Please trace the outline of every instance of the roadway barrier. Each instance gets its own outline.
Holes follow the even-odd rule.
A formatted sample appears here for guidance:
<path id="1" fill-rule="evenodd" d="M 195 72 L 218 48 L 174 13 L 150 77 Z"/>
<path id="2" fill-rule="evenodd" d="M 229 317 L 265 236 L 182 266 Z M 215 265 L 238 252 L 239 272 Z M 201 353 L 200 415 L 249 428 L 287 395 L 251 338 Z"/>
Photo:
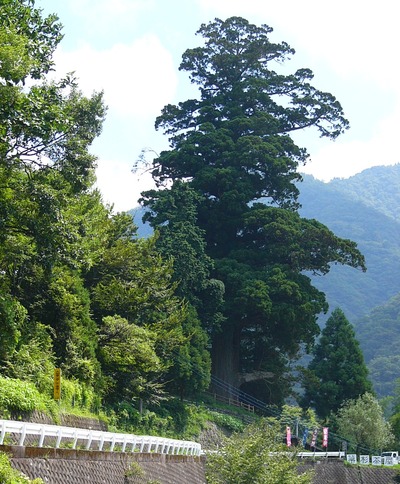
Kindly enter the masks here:
<path id="1" fill-rule="evenodd" d="M 346 453 L 343 451 L 317 451 L 315 452 L 299 452 L 295 455 L 300 458 L 336 458 L 343 459 L 346 457 Z"/>
<path id="2" fill-rule="evenodd" d="M 58 448 L 62 445 L 69 448 L 76 449 L 78 446 L 87 450 L 110 451 L 144 453 L 178 454 L 185 455 L 200 456 L 202 452 L 200 443 L 159 437 L 117 433 L 52 425 L 23 422 L 7 420 L 0 420 L 0 445 L 3 445 L 7 435 L 12 436 L 18 436 L 18 445 L 23 446 L 27 436 L 31 436 L 29 445 L 33 445 L 31 442 L 33 437 L 35 441 L 34 444 L 40 447 L 53 447 Z"/>

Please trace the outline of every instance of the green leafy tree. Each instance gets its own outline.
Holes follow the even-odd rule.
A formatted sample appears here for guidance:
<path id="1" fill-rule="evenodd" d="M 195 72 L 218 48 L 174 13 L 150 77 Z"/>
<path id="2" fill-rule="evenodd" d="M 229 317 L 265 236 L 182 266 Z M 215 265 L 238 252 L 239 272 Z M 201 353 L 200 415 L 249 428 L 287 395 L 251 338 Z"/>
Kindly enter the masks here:
<path id="1" fill-rule="evenodd" d="M 210 330 L 214 327 L 218 327 L 223 318 L 221 312 L 223 297 L 224 287 L 222 282 L 211 278 L 211 272 L 214 267 L 213 261 L 206 253 L 205 233 L 197 224 L 197 207 L 202 197 L 187 184 L 177 181 L 171 189 L 160 192 L 153 191 L 151 196 L 155 199 L 151 210 L 144 215 L 144 220 L 150 220 L 152 226 L 157 228 L 158 236 L 156 242 L 156 248 L 165 259 L 172 258 L 173 266 L 173 279 L 177 284 L 177 294 L 190 302 L 196 309 L 204 327 Z"/>
<path id="2" fill-rule="evenodd" d="M 98 365 L 95 354 L 96 344 L 96 328 L 90 316 L 88 294 L 83 285 L 83 273 L 101 257 L 109 226 L 110 209 L 103 206 L 99 192 L 93 189 L 96 158 L 89 151 L 90 146 L 96 136 L 100 134 L 105 111 L 101 93 L 95 93 L 90 97 L 83 96 L 74 78 L 70 76 L 57 81 L 50 81 L 48 75 L 53 67 L 53 54 L 62 37 L 62 27 L 55 15 L 45 16 L 32 0 L 7 0 L 0 5 L 0 282 L 2 292 L 0 316 L 0 332 L 2 336 L 2 363 L 6 363 L 6 371 L 17 374 L 17 363 L 26 352 L 26 342 L 33 338 L 31 357 L 25 366 L 30 379 L 40 368 L 47 369 L 53 362 L 53 348 L 58 362 L 69 375 L 89 383 L 98 375 Z M 54 348 L 48 346 L 46 338 L 37 339 L 43 323 Z"/>
<path id="3" fill-rule="evenodd" d="M 302 178 L 296 169 L 308 158 L 306 150 L 297 146 L 291 138 L 290 133 L 313 126 L 322 136 L 334 139 L 348 127 L 339 103 L 331 94 L 322 92 L 311 85 L 312 72 L 305 68 L 288 75 L 276 73 L 274 68 L 295 53 L 286 43 L 275 44 L 268 39 L 272 29 L 265 25 L 258 27 L 239 17 L 232 17 L 225 21 L 218 19 L 202 26 L 198 32 L 204 39 L 204 46 L 186 50 L 179 69 L 189 72 L 191 81 L 199 87 L 199 98 L 165 106 L 155 125 L 169 136 L 170 150 L 164 151 L 151 162 L 152 175 L 159 188 L 167 188 L 143 193 L 142 203 L 150 209 L 149 220 L 156 226 L 175 221 L 182 209 L 163 202 L 185 184 L 198 195 L 194 198 L 196 222 L 205 241 L 206 255 L 213 260 L 212 280 L 223 282 L 224 303 L 218 324 L 211 328 L 213 369 L 216 376 L 232 384 L 238 385 L 240 372 L 268 371 L 271 365 L 280 360 L 279 369 L 274 369 L 275 380 L 280 381 L 289 360 L 295 356 L 301 343 L 311 344 L 318 331 L 316 315 L 327 307 L 324 297 L 301 271 L 310 270 L 317 273 L 327 273 L 332 262 L 364 267 L 364 260 L 353 242 L 337 238 L 320 223 L 300 219 L 296 212 L 298 190 L 295 183 Z M 266 205 L 254 204 L 263 197 Z"/>
<path id="4" fill-rule="evenodd" d="M 280 425 L 270 420 L 263 420 L 247 427 L 244 432 L 235 434 L 230 438 L 225 440 L 224 446 L 216 452 L 208 454 L 206 465 L 207 482 L 211 484 L 276 484 L 287 483 L 306 484 L 312 482 L 312 474 L 308 472 L 299 474 L 297 468 L 297 460 L 294 454 L 287 452 L 287 448 L 280 444 L 281 436 Z"/>
<path id="5" fill-rule="evenodd" d="M 54 369 L 56 366 L 53 348 L 53 339 L 48 327 L 42 324 L 30 325 L 28 330 L 26 328 L 23 335 L 20 339 L 15 349 L 7 355 L 4 370 L 5 375 L 14 379 L 27 380 L 35 384 L 40 392 L 52 394 L 54 374 Z"/>
<path id="6" fill-rule="evenodd" d="M 357 453 L 360 447 L 379 451 L 386 448 L 392 444 L 394 440 L 390 424 L 385 420 L 381 406 L 375 397 L 370 393 L 365 393 L 355 400 L 349 400 L 341 407 L 337 413 L 338 434 L 350 441 L 350 444 L 356 445 Z"/>
<path id="7" fill-rule="evenodd" d="M 156 238 L 136 240 L 124 235 L 111 241 L 104 253 L 103 259 L 88 272 L 87 283 L 90 289 L 93 315 L 98 326 L 102 326 L 105 317 L 123 317 L 128 323 L 150 331 L 154 340 L 155 352 L 160 361 L 160 371 L 152 377 L 155 383 L 164 385 L 164 389 L 176 392 L 183 396 L 205 388 L 210 381 L 210 358 L 207 350 L 208 338 L 200 325 L 196 311 L 190 304 L 186 304 L 175 294 L 177 282 L 173 280 L 172 260 L 166 261 L 160 255 L 156 247 Z M 118 216 L 115 229 L 117 234 L 130 234 L 130 228 L 125 225 L 133 222 Z M 108 362 L 102 356 L 102 364 L 105 375 L 109 374 Z M 102 355 L 102 342 L 98 348 Z"/>
<path id="8" fill-rule="evenodd" d="M 182 323 L 182 327 L 183 341 L 175 351 L 174 362 L 164 379 L 168 382 L 166 388 L 175 394 L 178 394 L 182 401 L 185 396 L 193 395 L 207 389 L 210 383 L 211 367 L 211 357 L 208 349 L 209 339 L 205 331 L 201 326 L 197 313 L 194 307 L 186 305 L 186 316 Z"/>
<path id="9" fill-rule="evenodd" d="M 307 377 L 305 381 L 305 393 L 303 404 L 315 408 L 319 417 L 327 418 L 331 412 L 335 413 L 346 400 L 353 400 L 367 392 L 372 392 L 372 386 L 368 378 L 368 370 L 365 364 L 363 355 L 353 329 L 342 310 L 338 308 L 333 311 L 324 328 L 320 339 L 314 351 L 314 358 L 309 364 Z"/>
<path id="10" fill-rule="evenodd" d="M 162 364 L 155 351 L 155 335 L 148 329 L 130 323 L 125 319 L 118 316 L 106 316 L 99 330 L 99 356 L 105 379 L 105 396 L 107 400 L 115 403 L 140 397 L 148 391 L 148 382 L 158 376 L 162 370 Z"/>

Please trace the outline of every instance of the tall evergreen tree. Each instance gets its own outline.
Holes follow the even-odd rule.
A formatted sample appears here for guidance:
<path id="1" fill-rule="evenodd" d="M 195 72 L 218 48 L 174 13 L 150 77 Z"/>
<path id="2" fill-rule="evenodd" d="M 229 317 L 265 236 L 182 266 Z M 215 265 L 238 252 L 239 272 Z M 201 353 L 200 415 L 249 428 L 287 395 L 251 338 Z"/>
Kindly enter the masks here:
<path id="1" fill-rule="evenodd" d="M 372 386 L 368 378 L 368 372 L 361 349 L 357 340 L 352 326 L 341 309 L 337 308 L 333 311 L 324 328 L 320 339 L 314 351 L 314 357 L 308 368 L 310 372 L 305 383 L 305 389 L 304 404 L 314 407 L 320 417 L 325 418 L 332 412 L 336 412 L 346 400 L 356 399 L 365 393 L 372 391 Z"/>
<path id="2" fill-rule="evenodd" d="M 210 276 L 225 285 L 223 315 L 211 329 L 214 375 L 232 384 L 239 384 L 241 372 L 259 374 L 274 367 L 274 377 L 278 382 L 288 359 L 295 356 L 301 343 L 311 344 L 319 330 L 316 315 L 327 307 L 324 295 L 315 289 L 302 271 L 328 272 L 331 262 L 364 267 L 364 260 L 353 242 L 335 237 L 323 224 L 301 219 L 296 212 L 298 190 L 295 184 L 301 177 L 296 169 L 308 158 L 306 150 L 297 146 L 291 138 L 290 133 L 310 127 L 316 128 L 322 136 L 334 139 L 348 127 L 341 106 L 331 94 L 319 91 L 310 84 L 313 74 L 309 69 L 301 69 L 290 75 L 279 74 L 273 69 L 295 52 L 285 43 L 275 44 L 268 39 L 272 29 L 265 25 L 258 27 L 239 17 L 233 17 L 223 21 L 219 19 L 201 26 L 198 32 L 204 39 L 204 46 L 185 51 L 180 69 L 189 72 L 192 82 L 199 87 L 200 97 L 165 107 L 155 124 L 170 136 L 170 150 L 162 152 L 152 163 L 152 175 L 160 189 L 165 183 L 168 188 L 143 193 L 143 204 L 153 211 L 149 218 L 154 226 L 170 224 L 172 205 L 162 206 L 168 190 L 174 192 L 182 181 L 198 193 L 196 222 L 202 232 L 196 232 L 196 245 L 200 233 L 204 234 L 207 254 L 215 264 Z M 254 203 L 262 197 L 273 207 Z"/>

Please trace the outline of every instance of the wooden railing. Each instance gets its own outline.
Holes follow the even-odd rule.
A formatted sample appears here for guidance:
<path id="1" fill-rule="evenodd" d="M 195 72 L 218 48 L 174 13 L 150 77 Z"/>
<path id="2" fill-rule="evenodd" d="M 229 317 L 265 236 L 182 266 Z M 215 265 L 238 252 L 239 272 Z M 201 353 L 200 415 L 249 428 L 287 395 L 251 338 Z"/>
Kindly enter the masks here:
<path id="1" fill-rule="evenodd" d="M 230 405 L 246 409 L 248 411 L 254 413 L 255 409 L 256 408 L 252 405 L 242 402 L 236 398 L 227 397 L 219 395 L 215 393 L 209 393 L 207 394 L 212 395 L 215 400 Z"/>
<path id="2" fill-rule="evenodd" d="M 0 445 L 7 441 L 6 437 L 17 437 L 17 444 L 23 446 L 28 436 L 31 436 L 29 445 L 52 447 L 58 448 L 62 445 L 73 449 L 82 448 L 89 450 L 131 452 L 147 453 L 178 454 L 199 456 L 202 452 L 200 443 L 159 437 L 117 433 L 51 425 L 31 423 L 7 420 L 0 420 Z"/>

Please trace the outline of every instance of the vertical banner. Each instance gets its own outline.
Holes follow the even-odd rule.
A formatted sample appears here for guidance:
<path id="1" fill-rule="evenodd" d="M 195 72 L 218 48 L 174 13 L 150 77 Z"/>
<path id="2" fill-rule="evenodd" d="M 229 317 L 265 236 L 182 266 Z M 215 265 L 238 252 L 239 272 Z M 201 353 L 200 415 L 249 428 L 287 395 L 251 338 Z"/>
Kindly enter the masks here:
<path id="1" fill-rule="evenodd" d="M 310 447 L 315 449 L 316 447 L 316 443 L 318 431 L 318 429 L 314 429 L 312 436 L 312 438 L 311 442 Z"/>
<path id="2" fill-rule="evenodd" d="M 54 371 L 54 399 L 56 400 L 60 400 L 61 396 L 61 369 L 59 368 L 55 368 Z"/>
<path id="3" fill-rule="evenodd" d="M 324 427 L 323 430 L 323 441 L 322 446 L 325 448 L 329 447 L 328 446 L 328 427 Z"/>
<path id="4" fill-rule="evenodd" d="M 308 434 L 309 431 L 308 428 L 305 428 L 304 430 L 302 442 L 303 447 L 305 447 L 307 442 Z"/>
<path id="5" fill-rule="evenodd" d="M 286 429 L 286 442 L 288 447 L 292 446 L 291 445 L 291 431 L 290 426 L 287 426 Z"/>

